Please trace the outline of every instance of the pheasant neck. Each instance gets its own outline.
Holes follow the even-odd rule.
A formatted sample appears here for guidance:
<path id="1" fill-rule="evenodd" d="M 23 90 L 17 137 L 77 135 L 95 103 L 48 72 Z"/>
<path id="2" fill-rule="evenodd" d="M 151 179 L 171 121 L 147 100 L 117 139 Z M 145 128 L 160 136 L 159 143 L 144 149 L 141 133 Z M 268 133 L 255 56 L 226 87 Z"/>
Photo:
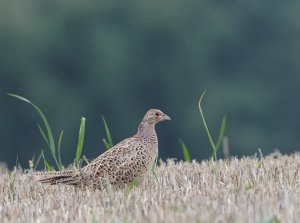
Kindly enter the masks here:
<path id="1" fill-rule="evenodd" d="M 138 128 L 137 136 L 148 141 L 157 142 L 157 135 L 155 129 L 155 124 L 150 124 L 146 122 L 141 122 Z"/>

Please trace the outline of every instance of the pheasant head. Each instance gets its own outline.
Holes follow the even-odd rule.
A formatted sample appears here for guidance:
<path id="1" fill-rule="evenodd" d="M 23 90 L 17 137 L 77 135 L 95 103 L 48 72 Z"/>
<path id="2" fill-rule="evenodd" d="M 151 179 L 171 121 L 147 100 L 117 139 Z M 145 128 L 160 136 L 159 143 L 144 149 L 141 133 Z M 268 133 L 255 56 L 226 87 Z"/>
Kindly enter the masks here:
<path id="1" fill-rule="evenodd" d="M 157 109 L 150 109 L 145 115 L 143 119 L 143 122 L 146 122 L 148 124 L 155 124 L 159 122 L 167 120 L 171 120 L 172 119 L 161 111 Z"/>

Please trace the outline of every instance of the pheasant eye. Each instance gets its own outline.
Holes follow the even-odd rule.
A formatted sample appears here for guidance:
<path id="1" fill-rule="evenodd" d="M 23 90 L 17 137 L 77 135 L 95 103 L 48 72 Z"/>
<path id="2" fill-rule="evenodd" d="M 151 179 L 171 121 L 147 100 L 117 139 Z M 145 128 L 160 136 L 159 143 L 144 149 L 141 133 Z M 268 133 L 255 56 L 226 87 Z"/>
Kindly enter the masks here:
<path id="1" fill-rule="evenodd" d="M 155 115 L 157 117 L 160 115 L 159 112 L 156 112 Z"/>

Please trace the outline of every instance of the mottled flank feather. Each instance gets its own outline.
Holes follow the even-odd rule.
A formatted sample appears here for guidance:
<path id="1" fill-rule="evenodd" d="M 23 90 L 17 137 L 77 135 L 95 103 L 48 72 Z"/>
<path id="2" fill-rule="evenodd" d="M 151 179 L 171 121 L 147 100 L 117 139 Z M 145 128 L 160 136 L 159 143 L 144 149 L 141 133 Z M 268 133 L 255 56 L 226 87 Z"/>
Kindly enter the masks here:
<path id="1" fill-rule="evenodd" d="M 51 184 L 63 184 L 96 188 L 100 189 L 109 184 L 118 188 L 120 188 L 127 184 L 136 180 L 141 180 L 150 170 L 158 153 L 158 141 L 155 126 L 158 122 L 171 119 L 158 109 L 152 109 L 147 112 L 138 128 L 138 132 L 132 137 L 122 141 L 98 157 L 86 166 L 80 169 L 66 171 L 48 172 L 41 172 L 36 174 L 39 182 Z"/>

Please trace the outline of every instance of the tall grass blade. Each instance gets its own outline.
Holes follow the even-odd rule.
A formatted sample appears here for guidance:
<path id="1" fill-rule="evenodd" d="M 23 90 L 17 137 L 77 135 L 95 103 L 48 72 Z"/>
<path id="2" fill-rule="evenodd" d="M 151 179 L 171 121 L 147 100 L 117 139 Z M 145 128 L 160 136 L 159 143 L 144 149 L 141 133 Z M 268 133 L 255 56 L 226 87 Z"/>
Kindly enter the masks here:
<path id="1" fill-rule="evenodd" d="M 54 169 L 48 162 L 45 157 L 44 154 L 43 149 L 41 154 L 44 162 L 45 167 L 47 170 L 48 171 L 53 171 Z"/>
<path id="2" fill-rule="evenodd" d="M 189 162 L 191 162 L 191 159 L 189 151 L 187 147 L 183 141 L 181 140 L 179 140 L 179 141 L 181 145 L 182 151 L 183 151 L 184 161 Z"/>
<path id="3" fill-rule="evenodd" d="M 207 126 L 203 111 L 201 106 L 202 100 L 206 92 L 206 89 L 201 96 L 199 100 L 199 109 L 202 119 L 204 126 L 206 132 L 210 143 L 213 150 L 213 152 L 212 156 L 215 161 L 217 158 L 216 150 L 216 146 L 212 138 L 209 130 Z"/>
<path id="4" fill-rule="evenodd" d="M 39 163 L 42 157 L 43 152 L 42 150 L 36 161 L 34 166 L 34 170 L 36 170 Z"/>
<path id="5" fill-rule="evenodd" d="M 9 93 L 8 94 L 9 96 L 14 97 L 18 99 L 28 103 L 32 105 L 36 110 L 39 114 L 43 121 L 46 129 L 47 131 L 50 147 L 52 153 L 55 154 L 55 149 L 54 140 L 50 126 L 45 116 L 41 110 L 33 103 L 27 99 L 18 95 L 13 94 Z"/>
<path id="6" fill-rule="evenodd" d="M 218 152 L 218 150 L 221 144 L 222 140 L 224 136 L 225 131 L 227 122 L 227 120 L 226 116 L 223 116 L 220 129 L 218 140 L 216 146 L 216 152 Z"/>
<path id="7" fill-rule="evenodd" d="M 43 130 L 39 124 L 37 126 L 44 140 L 49 148 L 50 148 L 50 145 L 48 140 Z M 52 152 L 51 150 L 50 152 Z"/>
<path id="8" fill-rule="evenodd" d="M 90 163 L 86 156 L 84 155 L 83 154 L 82 159 L 83 161 L 87 163 L 85 164 L 89 164 Z"/>
<path id="9" fill-rule="evenodd" d="M 55 150 L 55 144 L 52 132 L 49 124 L 47 119 L 42 111 L 33 103 L 27 99 L 21 96 L 14 94 L 8 93 L 7 95 L 11 96 L 20 100 L 28 103 L 32 105 L 38 113 L 42 119 L 47 133 L 47 138 L 45 132 L 40 130 L 43 128 L 39 127 L 39 129 L 41 133 L 49 148 L 51 154 L 59 170 L 61 170 L 61 168 L 58 161 L 56 157 Z M 46 137 L 47 140 L 45 140 Z"/>
<path id="10" fill-rule="evenodd" d="M 64 132 L 63 130 L 62 130 L 59 137 L 57 149 L 58 151 L 57 150 L 58 154 L 58 160 L 59 164 L 62 168 L 63 170 L 63 165 L 61 159 L 61 144 Z"/>
<path id="11" fill-rule="evenodd" d="M 85 127 L 85 120 L 87 120 L 83 117 L 82 116 L 81 120 L 79 132 L 78 141 L 76 152 L 76 159 L 77 165 L 79 165 L 81 157 L 83 146 L 84 141 Z"/>
<path id="12" fill-rule="evenodd" d="M 109 144 L 104 137 L 103 141 L 104 147 L 106 151 L 110 149 L 111 148 Z"/>
<path id="13" fill-rule="evenodd" d="M 105 130 L 106 135 L 106 139 L 103 139 L 103 142 L 106 150 L 111 149 L 109 148 L 113 147 L 113 143 L 110 131 L 107 123 L 103 115 L 102 114 L 102 118 Z"/>

